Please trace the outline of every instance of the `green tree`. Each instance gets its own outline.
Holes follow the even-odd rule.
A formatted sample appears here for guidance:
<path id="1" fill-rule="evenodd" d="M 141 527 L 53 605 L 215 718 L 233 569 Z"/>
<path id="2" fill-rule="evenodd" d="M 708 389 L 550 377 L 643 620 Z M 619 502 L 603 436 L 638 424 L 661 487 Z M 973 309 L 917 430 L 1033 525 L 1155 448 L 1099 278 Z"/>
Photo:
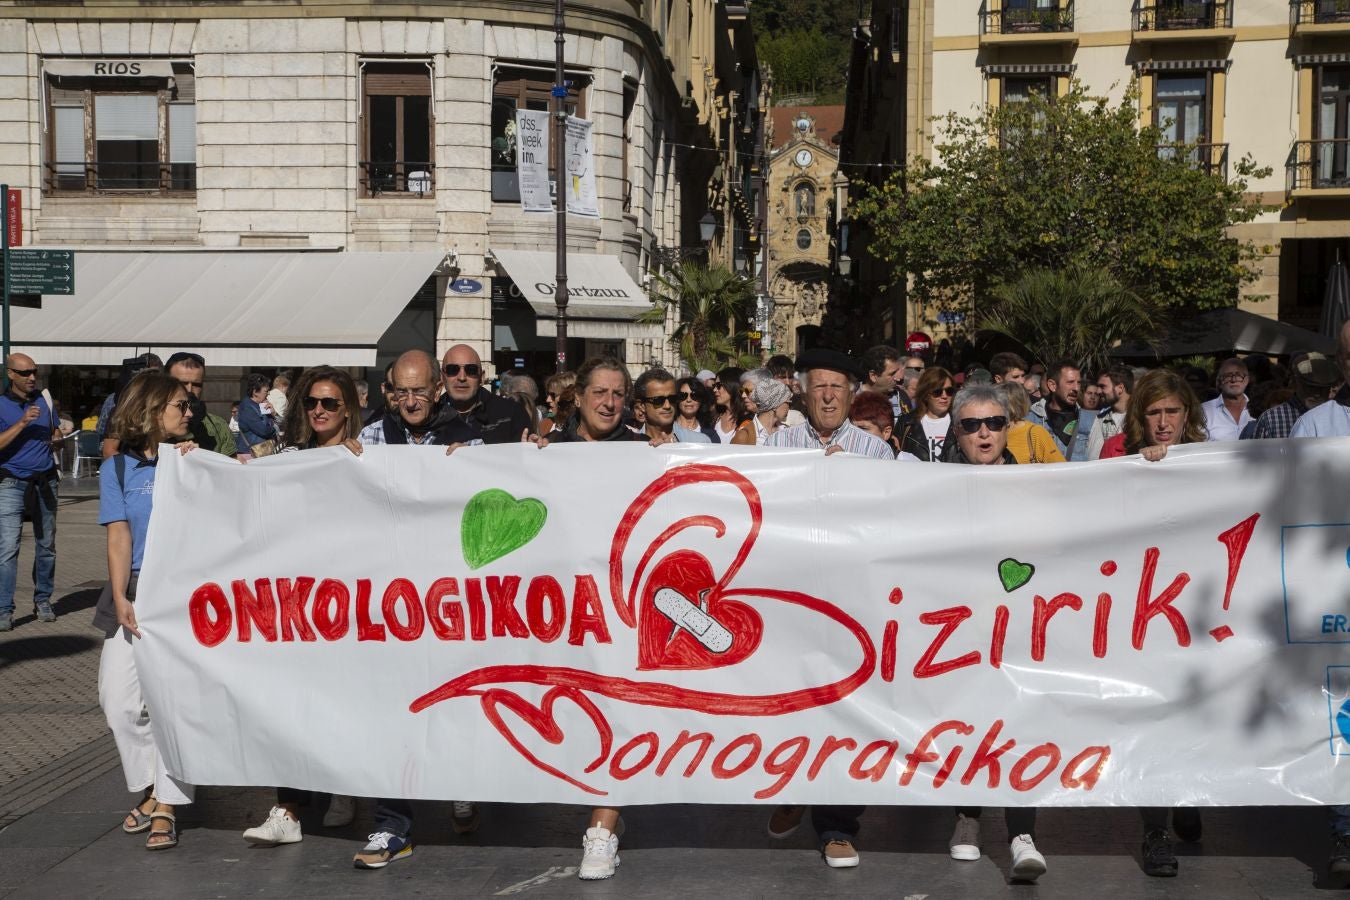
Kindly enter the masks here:
<path id="1" fill-rule="evenodd" d="M 1160 307 L 1123 286 L 1104 269 L 1072 267 L 1064 270 L 1027 269 L 1016 281 L 997 285 L 992 292 L 996 301 L 979 322 L 980 328 L 1006 335 L 1020 342 L 1046 365 L 1067 357 L 1094 371 L 1101 371 L 1108 363 L 1107 350 L 1124 339 L 1154 338 L 1166 317 Z"/>
<path id="2" fill-rule="evenodd" d="M 658 304 L 643 314 L 638 320 L 650 324 L 664 323 L 668 309 L 673 309 L 678 323 L 672 337 L 689 367 L 694 370 L 707 368 L 715 370 L 731 361 L 741 360 L 736 348 L 735 323 L 745 320 L 753 311 L 757 296 L 754 283 L 723 266 L 710 267 L 697 260 L 685 260 L 655 280 L 658 288 L 653 295 Z"/>
<path id="3" fill-rule="evenodd" d="M 1198 310 L 1235 305 L 1239 287 L 1256 279 L 1253 263 L 1262 249 L 1230 237 L 1228 227 L 1253 220 L 1265 208 L 1247 196 L 1247 179 L 1270 175 L 1244 156 L 1227 179 L 1206 147 L 1167 146 L 1159 127 L 1140 127 L 1135 88 L 1117 105 L 1089 95 L 1076 82 L 1065 97 L 1001 105 L 974 116 L 949 115 L 939 121 L 933 160 L 917 159 L 854 203 L 853 215 L 871 225 L 870 252 L 894 266 L 895 277 L 912 279 L 910 298 L 941 309 L 976 309 L 999 300 L 994 290 L 1032 269 L 1103 268 L 1137 295 L 1170 310 Z"/>
<path id="4" fill-rule="evenodd" d="M 775 92 L 784 95 L 808 93 L 813 94 L 827 94 L 841 90 L 847 74 L 847 43 L 843 38 L 797 27 L 791 30 L 761 37 L 756 48 L 760 58 L 773 72 Z"/>

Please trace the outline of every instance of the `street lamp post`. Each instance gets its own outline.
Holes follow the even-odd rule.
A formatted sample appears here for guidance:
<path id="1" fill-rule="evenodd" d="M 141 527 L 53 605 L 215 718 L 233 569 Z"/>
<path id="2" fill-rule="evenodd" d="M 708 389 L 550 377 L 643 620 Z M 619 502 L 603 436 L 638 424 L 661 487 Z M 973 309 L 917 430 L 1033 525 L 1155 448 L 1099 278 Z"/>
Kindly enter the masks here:
<path id="1" fill-rule="evenodd" d="M 555 0 L 555 83 L 552 89 L 554 124 L 554 170 L 556 202 L 556 276 L 555 297 L 556 311 L 555 328 L 556 372 L 561 373 L 567 370 L 567 306 L 568 302 L 566 246 L 567 216 L 564 170 L 566 127 L 566 110 L 565 101 L 567 94 L 564 66 L 564 0 Z"/>

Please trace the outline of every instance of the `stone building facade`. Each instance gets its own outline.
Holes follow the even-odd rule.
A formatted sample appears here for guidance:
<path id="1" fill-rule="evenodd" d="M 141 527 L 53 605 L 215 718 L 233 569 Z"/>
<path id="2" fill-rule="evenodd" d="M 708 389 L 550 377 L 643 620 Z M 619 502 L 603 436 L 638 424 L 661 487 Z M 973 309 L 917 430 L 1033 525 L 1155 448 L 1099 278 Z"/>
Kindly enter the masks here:
<path id="1" fill-rule="evenodd" d="M 0 9 L 0 172 L 0 180 L 23 190 L 24 244 L 77 250 L 77 293 L 64 310 L 118 308 L 120 327 L 67 347 L 56 333 L 79 326 L 53 308 L 16 311 L 14 342 L 45 362 L 106 366 L 137 351 L 194 348 L 238 367 L 306 365 L 327 360 L 377 367 L 412 345 L 440 352 L 453 343 L 468 342 L 499 367 L 551 372 L 555 361 L 551 314 L 530 292 L 552 280 L 554 216 L 521 212 L 513 154 L 514 108 L 547 109 L 553 78 L 552 4 L 518 1 L 496 6 L 352 3 L 145 4 L 115 0 L 92 7 L 60 3 Z M 691 243 L 710 200 L 709 175 L 690 163 L 690 145 L 718 146 L 729 110 L 746 107 L 744 80 L 758 82 L 748 27 L 713 0 L 591 0 L 568 4 L 565 47 L 568 111 L 592 122 L 598 218 L 569 217 L 567 234 L 573 292 L 568 363 L 597 352 L 617 353 L 636 369 L 655 362 L 677 368 L 665 326 L 635 323 L 666 249 Z M 184 316 L 175 334 L 150 314 L 139 331 L 123 319 L 137 314 L 124 293 L 161 290 L 165 267 L 188 271 L 171 300 Z M 366 298 L 349 296 L 357 282 L 336 274 L 324 283 L 285 281 L 293 297 L 276 297 L 279 274 L 306 269 L 319 257 L 331 272 L 386 271 Z M 365 324 L 350 344 L 295 320 L 298 309 L 320 308 Z M 238 306 L 202 318 L 202 334 L 191 328 L 192 301 Z M 257 335 L 239 325 L 255 311 L 268 325 Z M 240 280 L 223 299 L 220 272 Z M 394 321 L 378 329 L 375 306 Z"/>

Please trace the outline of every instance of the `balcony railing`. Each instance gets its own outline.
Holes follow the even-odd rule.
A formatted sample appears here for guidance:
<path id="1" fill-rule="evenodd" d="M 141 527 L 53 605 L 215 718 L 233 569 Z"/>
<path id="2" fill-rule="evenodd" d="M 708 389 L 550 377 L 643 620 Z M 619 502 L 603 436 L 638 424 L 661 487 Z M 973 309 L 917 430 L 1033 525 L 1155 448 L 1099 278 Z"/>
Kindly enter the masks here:
<path id="1" fill-rule="evenodd" d="M 1233 0 L 1135 0 L 1132 15 L 1132 27 L 1134 32 L 1155 32 L 1202 29 L 1227 29 L 1233 26 Z"/>
<path id="2" fill-rule="evenodd" d="M 362 171 L 362 184 L 367 194 L 372 197 L 384 194 L 411 194 L 419 197 L 432 193 L 434 186 L 434 164 L 429 162 L 406 161 L 388 162 L 363 161 L 358 164 Z"/>
<path id="3" fill-rule="evenodd" d="M 1350 0 L 1290 0 L 1290 20 L 1292 26 L 1339 24 L 1350 25 Z"/>
<path id="4" fill-rule="evenodd" d="M 150 193 L 163 194 L 195 191 L 196 165 L 189 163 L 140 162 L 126 161 L 89 163 L 82 161 L 49 162 L 44 165 L 44 190 L 51 192 L 69 192 Z"/>
<path id="5" fill-rule="evenodd" d="M 1188 163 L 1191 167 L 1226 180 L 1228 173 L 1228 143 L 1202 143 L 1200 144 L 1160 144 L 1157 149 L 1159 157 L 1165 159 L 1180 159 Z"/>
<path id="6" fill-rule="evenodd" d="M 1286 183 L 1288 192 L 1299 190 L 1350 190 L 1350 137 L 1305 141 L 1296 141 L 1286 162 Z"/>
<path id="7" fill-rule="evenodd" d="M 979 12 L 980 22 L 980 34 L 1046 34 L 1074 32 L 1074 9 L 1073 0 L 1062 2 L 1045 4 L 1034 2 L 1023 5 L 1009 6 L 1006 0 L 1001 8 L 995 9 L 988 8 L 989 0 L 985 0 Z"/>

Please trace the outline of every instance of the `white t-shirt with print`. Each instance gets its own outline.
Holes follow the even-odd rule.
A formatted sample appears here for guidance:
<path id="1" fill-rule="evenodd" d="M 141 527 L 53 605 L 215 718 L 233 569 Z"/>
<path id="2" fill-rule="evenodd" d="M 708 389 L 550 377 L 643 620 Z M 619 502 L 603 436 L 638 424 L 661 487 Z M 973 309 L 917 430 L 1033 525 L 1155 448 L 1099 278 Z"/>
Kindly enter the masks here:
<path id="1" fill-rule="evenodd" d="M 921 419 L 926 440 L 926 444 L 929 451 L 929 460 L 935 462 L 939 461 L 943 451 L 946 436 L 950 426 L 950 414 L 935 419 L 924 414 Z"/>

